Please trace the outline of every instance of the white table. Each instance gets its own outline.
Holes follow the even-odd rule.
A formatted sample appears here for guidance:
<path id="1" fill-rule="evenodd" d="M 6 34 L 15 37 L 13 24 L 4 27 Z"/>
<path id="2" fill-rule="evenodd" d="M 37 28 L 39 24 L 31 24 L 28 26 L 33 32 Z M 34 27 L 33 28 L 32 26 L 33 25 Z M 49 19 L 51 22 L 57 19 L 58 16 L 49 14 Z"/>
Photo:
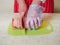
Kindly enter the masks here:
<path id="1" fill-rule="evenodd" d="M 44 19 L 50 21 L 51 24 L 52 24 L 54 29 L 53 32 L 49 34 L 46 34 L 46 35 L 38 35 L 38 36 L 11 36 L 11 35 L 8 35 L 7 31 L 8 29 L 7 30 L 9 23 L 11 22 L 11 20 L 14 14 L 13 13 L 5 13 L 5 14 L 0 14 L 1 16 L 0 16 L 0 45 L 60 45 L 60 13 L 54 13 L 54 14 L 43 14 L 44 15 Z M 49 18 L 47 18 L 47 15 Z M 51 15 L 53 15 L 51 16 Z M 48 15 L 49 15 L 49 16 Z M 47 18 L 47 19 L 46 18 Z"/>

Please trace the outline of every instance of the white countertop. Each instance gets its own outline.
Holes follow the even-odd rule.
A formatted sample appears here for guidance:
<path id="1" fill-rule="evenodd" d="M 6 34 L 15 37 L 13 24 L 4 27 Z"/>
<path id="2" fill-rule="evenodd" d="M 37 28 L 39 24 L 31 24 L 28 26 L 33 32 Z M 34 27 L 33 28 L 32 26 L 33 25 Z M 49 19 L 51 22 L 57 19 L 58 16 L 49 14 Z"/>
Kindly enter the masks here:
<path id="1" fill-rule="evenodd" d="M 0 45 L 60 45 L 60 13 L 54 13 L 54 14 L 43 14 L 43 15 L 46 15 L 44 17 L 44 19 L 50 21 L 51 24 L 53 25 L 53 28 L 54 28 L 53 32 L 49 34 L 46 34 L 46 35 L 38 35 L 38 36 L 11 36 L 11 35 L 8 35 L 7 30 L 8 30 L 8 26 L 11 21 L 11 20 L 14 14 L 13 13 L 4 13 L 4 14 L 3 13 L 2 14 L 0 13 L 1 16 L 0 16 Z M 47 18 L 47 15 L 49 18 Z M 51 15 L 53 15 L 52 17 Z M 49 16 L 48 15 L 49 15 Z"/>

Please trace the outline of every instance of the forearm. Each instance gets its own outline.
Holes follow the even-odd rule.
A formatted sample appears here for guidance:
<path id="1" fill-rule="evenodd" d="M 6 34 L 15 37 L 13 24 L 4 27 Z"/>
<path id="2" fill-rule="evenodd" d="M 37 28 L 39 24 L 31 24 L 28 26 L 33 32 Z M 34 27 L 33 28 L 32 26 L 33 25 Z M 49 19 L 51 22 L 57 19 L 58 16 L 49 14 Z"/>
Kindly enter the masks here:
<path id="1" fill-rule="evenodd" d="M 40 5 L 40 0 L 33 0 L 32 4 L 35 4 Z"/>
<path id="2" fill-rule="evenodd" d="M 37 0 L 33 0 L 32 4 L 36 4 L 40 5 L 40 2 L 42 1 L 43 3 L 47 0 Z"/>
<path id="3" fill-rule="evenodd" d="M 17 1 L 20 5 L 26 2 L 24 1 L 26 0 L 17 0 Z"/>

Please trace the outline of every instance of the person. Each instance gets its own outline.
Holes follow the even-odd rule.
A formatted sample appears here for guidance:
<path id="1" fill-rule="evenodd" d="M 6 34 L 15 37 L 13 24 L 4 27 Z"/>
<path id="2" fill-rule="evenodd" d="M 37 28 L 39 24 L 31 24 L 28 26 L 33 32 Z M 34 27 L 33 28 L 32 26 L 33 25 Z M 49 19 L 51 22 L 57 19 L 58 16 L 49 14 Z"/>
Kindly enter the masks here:
<path id="1" fill-rule="evenodd" d="M 39 15 L 40 13 L 38 14 L 37 12 L 38 12 L 37 10 L 42 10 L 41 6 L 45 7 L 46 9 L 45 10 L 44 12 L 47 12 L 48 13 L 49 12 L 50 13 L 50 12 L 53 12 L 54 9 L 52 10 L 52 8 L 51 7 L 55 8 L 53 6 L 50 6 L 52 2 L 53 3 L 52 1 L 50 1 L 50 5 L 46 3 L 49 3 L 49 0 L 42 0 L 43 2 L 46 2 L 42 4 L 40 0 L 23 0 L 21 1 L 21 0 L 15 0 L 14 11 L 15 13 L 18 13 L 19 12 L 19 14 L 18 17 L 14 17 L 13 27 L 17 27 L 17 28 L 23 28 L 23 26 L 22 26 L 22 18 L 23 18 L 23 16 L 25 15 L 26 12 L 27 12 L 27 10 L 28 10 L 27 16 L 28 18 L 27 18 L 27 23 L 26 24 L 27 25 L 26 28 L 30 29 L 30 28 L 33 28 L 34 29 L 34 27 L 37 28 L 40 26 L 41 21 Z M 34 7 L 39 7 L 39 8 L 37 8 L 37 10 L 34 9 Z M 49 7 L 50 6 L 50 8 L 46 8 L 47 6 Z M 31 15 L 33 15 L 32 18 L 31 18 Z M 33 17 L 35 18 L 33 19 Z M 41 11 L 38 11 L 41 12 Z M 28 9 L 29 8 L 29 10 Z M 35 15 L 35 14 L 37 14 Z M 29 20 L 29 19 L 31 19 Z M 38 18 L 37 18 L 38 17 Z M 32 19 L 33 19 L 33 20 Z M 36 19 L 37 19 L 37 20 Z M 29 24 L 30 23 L 30 24 Z"/>

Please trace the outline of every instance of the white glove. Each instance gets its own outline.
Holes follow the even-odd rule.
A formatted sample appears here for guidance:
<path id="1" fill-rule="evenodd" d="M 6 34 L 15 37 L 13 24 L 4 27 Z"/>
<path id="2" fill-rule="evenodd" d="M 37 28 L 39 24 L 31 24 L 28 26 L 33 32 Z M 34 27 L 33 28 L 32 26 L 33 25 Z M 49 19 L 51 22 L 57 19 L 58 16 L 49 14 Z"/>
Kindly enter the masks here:
<path id="1" fill-rule="evenodd" d="M 35 29 L 39 27 L 40 27 L 42 19 L 41 15 L 42 17 L 41 13 L 43 12 L 43 8 L 39 5 L 33 5 L 35 4 L 31 5 L 30 5 L 27 15 L 26 24 L 26 28 L 30 30 L 31 29 Z"/>

